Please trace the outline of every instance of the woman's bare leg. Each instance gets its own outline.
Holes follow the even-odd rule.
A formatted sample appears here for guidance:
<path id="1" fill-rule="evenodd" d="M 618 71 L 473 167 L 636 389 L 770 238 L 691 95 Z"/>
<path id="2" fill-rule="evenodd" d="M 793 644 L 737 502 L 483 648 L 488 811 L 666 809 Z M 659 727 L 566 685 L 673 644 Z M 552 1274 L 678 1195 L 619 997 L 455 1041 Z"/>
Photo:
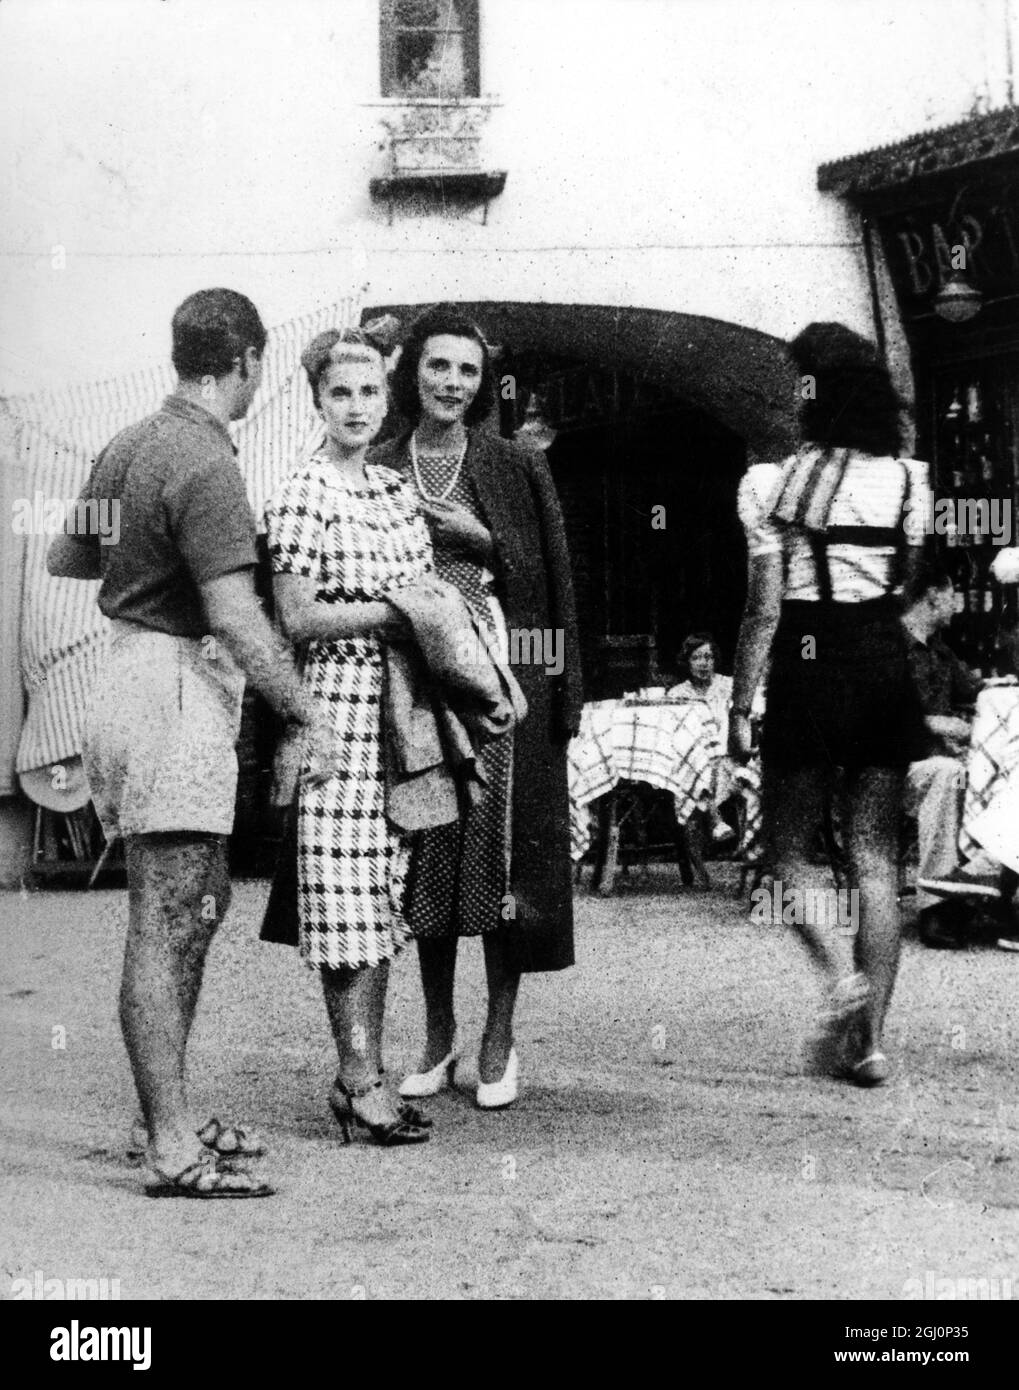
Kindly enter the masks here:
<path id="1" fill-rule="evenodd" d="M 488 1012 L 479 1055 L 479 1079 L 486 1084 L 501 1080 L 505 1072 L 513 1040 L 513 1017 L 520 980 L 520 972 L 510 962 L 506 934 L 497 930 L 485 934 L 483 938 L 488 992 Z"/>
<path id="2" fill-rule="evenodd" d="M 426 1039 L 421 1071 L 429 1071 L 448 1055 L 453 1045 L 456 1028 L 454 1009 L 455 970 L 458 940 L 455 934 L 447 938 L 435 939 L 419 939 L 418 944 L 419 960 L 426 1013 Z"/>
<path id="3" fill-rule="evenodd" d="M 792 890 L 801 896 L 809 889 L 814 891 L 812 901 L 818 900 L 817 888 L 824 888 L 817 867 L 810 862 L 810 845 L 822 820 L 826 795 L 830 793 L 832 778 L 821 768 L 786 769 L 764 766 L 762 781 L 762 810 L 765 829 L 771 848 L 776 892 Z M 813 914 L 801 909 L 796 914 L 798 931 L 810 955 L 832 984 L 844 974 L 847 952 L 839 950 L 833 924 L 803 920 Z M 806 904 L 805 896 L 787 902 Z"/>
<path id="4" fill-rule="evenodd" d="M 382 1038 L 389 969 L 389 962 L 385 961 L 376 966 L 357 969 L 324 969 L 320 972 L 327 1011 L 338 1054 L 339 1078 L 349 1089 L 357 1090 L 376 1082 L 382 1069 Z M 398 1119 L 395 1102 L 385 1087 L 359 1100 L 359 1107 L 373 1123 L 391 1123 Z"/>
<path id="5" fill-rule="evenodd" d="M 846 780 L 846 835 L 850 869 L 850 886 L 859 890 L 859 917 L 854 949 L 857 966 L 867 978 L 871 989 L 862 1023 L 864 1054 L 880 1048 L 883 1026 L 897 971 L 900 951 L 901 927 L 898 899 L 898 851 L 903 799 L 904 777 L 902 771 L 885 768 L 866 768 Z"/>

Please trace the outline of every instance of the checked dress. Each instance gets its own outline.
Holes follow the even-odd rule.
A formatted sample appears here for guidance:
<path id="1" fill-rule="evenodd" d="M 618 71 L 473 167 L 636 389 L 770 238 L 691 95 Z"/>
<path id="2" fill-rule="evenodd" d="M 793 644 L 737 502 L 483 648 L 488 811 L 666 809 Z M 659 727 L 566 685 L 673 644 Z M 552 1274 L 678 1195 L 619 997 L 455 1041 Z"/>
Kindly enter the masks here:
<path id="1" fill-rule="evenodd" d="M 341 740 L 343 759 L 335 774 L 318 786 L 300 788 L 298 821 L 298 904 L 300 952 L 309 967 L 351 968 L 374 966 L 395 956 L 410 935 L 402 907 L 410 843 L 386 819 L 382 740 L 382 645 L 375 636 L 309 642 L 299 659 L 304 683 L 320 707 L 328 710 Z M 288 479 L 266 510 L 268 545 L 274 571 L 315 578 L 319 602 L 380 601 L 388 592 L 415 582 L 432 570 L 431 543 L 412 488 L 392 469 L 366 464 L 367 487 L 351 487 L 323 452 Z"/>

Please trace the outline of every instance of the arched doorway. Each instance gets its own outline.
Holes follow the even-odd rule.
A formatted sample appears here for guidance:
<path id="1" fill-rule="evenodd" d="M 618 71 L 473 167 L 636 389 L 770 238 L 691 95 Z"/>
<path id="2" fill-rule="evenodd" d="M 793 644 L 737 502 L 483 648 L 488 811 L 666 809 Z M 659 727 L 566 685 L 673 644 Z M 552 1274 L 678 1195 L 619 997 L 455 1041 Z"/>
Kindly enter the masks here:
<path id="1" fill-rule="evenodd" d="M 781 339 L 719 320 L 643 308 L 483 301 L 457 304 L 480 325 L 498 353 L 498 370 L 504 386 L 499 427 L 508 436 L 519 427 L 532 396 L 556 437 L 546 453 L 563 505 L 575 573 L 586 688 L 590 699 L 606 693 L 602 655 L 604 638 L 646 635 L 651 638 L 662 674 L 672 674 L 676 650 L 686 633 L 706 628 L 721 642 L 724 663 L 731 661 L 745 592 L 745 545 L 736 512 L 736 493 L 749 451 L 770 458 L 790 452 L 794 437 L 792 378 Z M 364 310 L 365 320 L 390 312 L 406 324 L 424 305 L 379 305 Z"/>

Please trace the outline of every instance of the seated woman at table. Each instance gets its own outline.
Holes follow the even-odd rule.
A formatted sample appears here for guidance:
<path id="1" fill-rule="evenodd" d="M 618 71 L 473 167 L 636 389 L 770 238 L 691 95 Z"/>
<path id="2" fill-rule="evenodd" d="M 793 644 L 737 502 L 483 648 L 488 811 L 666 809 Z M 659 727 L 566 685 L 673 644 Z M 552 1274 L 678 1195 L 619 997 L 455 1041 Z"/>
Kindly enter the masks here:
<path id="1" fill-rule="evenodd" d="M 709 633 L 695 633 L 686 638 L 680 650 L 678 660 L 681 672 L 686 671 L 686 678 L 668 690 L 668 698 L 701 702 L 707 709 L 710 750 L 713 763 L 712 789 L 702 800 L 702 809 L 708 819 L 713 842 L 720 845 L 734 839 L 734 831 L 722 817 L 721 807 L 736 794 L 734 779 L 735 768 L 726 751 L 732 678 L 717 672 L 720 656 L 718 646 Z"/>
<path id="2" fill-rule="evenodd" d="M 796 376 L 813 387 L 800 402 L 802 447 L 782 465 L 748 471 L 740 490 L 740 514 L 748 534 L 749 586 L 734 671 L 729 746 L 732 756 L 744 761 L 751 752 L 750 707 L 767 655 L 772 653 L 761 747 L 765 829 L 771 841 L 776 878 L 784 884 L 783 906 L 792 903 L 802 940 L 827 981 L 829 995 L 809 1050 L 810 1068 L 873 1087 L 889 1075 L 881 1037 L 899 960 L 898 850 L 906 768 L 924 745 L 923 715 L 910 677 L 900 613 L 899 589 L 911 589 L 923 553 L 924 527 L 912 523 L 931 508 L 926 464 L 902 458 L 901 404 L 875 347 L 841 324 L 811 324 L 789 346 Z M 811 860 L 811 841 L 834 787 L 835 770 L 841 769 L 850 886 L 849 917 L 827 910 L 826 882 Z M 851 934 L 853 960 L 844 959 Z"/>

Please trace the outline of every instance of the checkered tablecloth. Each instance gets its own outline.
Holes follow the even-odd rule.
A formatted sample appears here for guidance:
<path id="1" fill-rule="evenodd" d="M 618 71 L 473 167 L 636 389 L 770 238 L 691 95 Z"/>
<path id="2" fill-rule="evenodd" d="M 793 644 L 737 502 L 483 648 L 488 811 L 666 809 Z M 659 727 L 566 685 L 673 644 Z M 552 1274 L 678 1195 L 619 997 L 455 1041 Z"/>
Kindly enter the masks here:
<path id="1" fill-rule="evenodd" d="M 761 804 L 761 769 L 759 753 L 755 753 L 748 765 L 737 766 L 733 779 L 742 797 L 744 808 L 744 816 L 741 839 L 737 851 L 738 857 L 747 865 L 761 864 L 763 857 L 763 824 Z"/>
<path id="2" fill-rule="evenodd" d="M 991 805 L 993 800 L 1009 786 L 1013 788 L 1019 783 L 1019 685 L 1007 685 L 983 690 L 978 697 L 967 764 L 967 780 L 959 842 L 960 853 L 967 858 L 972 857 L 981 843 L 972 830 L 974 823 Z"/>
<path id="3" fill-rule="evenodd" d="M 640 781 L 674 794 L 677 818 L 682 823 L 688 819 L 703 795 L 710 794 L 712 782 L 710 735 L 713 725 L 701 703 L 628 703 L 624 701 L 602 701 L 584 706 L 579 734 L 571 741 L 568 758 L 572 853 L 574 860 L 579 860 L 591 844 L 589 804 L 623 781 Z"/>

